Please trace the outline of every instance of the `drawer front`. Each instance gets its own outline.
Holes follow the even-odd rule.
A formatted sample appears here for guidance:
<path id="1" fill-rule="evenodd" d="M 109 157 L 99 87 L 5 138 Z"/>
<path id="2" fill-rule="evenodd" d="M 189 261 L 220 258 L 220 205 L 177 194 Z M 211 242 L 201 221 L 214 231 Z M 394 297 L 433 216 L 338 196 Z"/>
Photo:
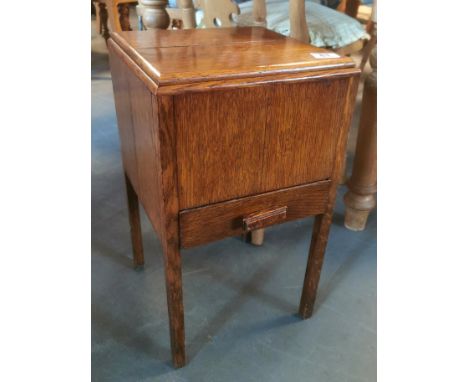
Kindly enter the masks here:
<path id="1" fill-rule="evenodd" d="M 208 206 L 181 211 L 179 217 L 181 246 L 186 248 L 206 243 L 226 237 L 240 235 L 249 229 L 246 223 L 253 220 L 256 228 L 302 218 L 323 213 L 326 208 L 331 182 L 327 180 L 309 184 L 303 185 L 215 204 Z"/>

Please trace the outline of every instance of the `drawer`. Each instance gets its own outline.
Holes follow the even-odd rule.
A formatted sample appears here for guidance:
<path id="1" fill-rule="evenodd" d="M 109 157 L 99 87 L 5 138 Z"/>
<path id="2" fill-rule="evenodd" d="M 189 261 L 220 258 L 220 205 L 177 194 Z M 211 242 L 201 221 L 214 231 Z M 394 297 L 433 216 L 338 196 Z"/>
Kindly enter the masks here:
<path id="1" fill-rule="evenodd" d="M 206 243 L 226 237 L 240 235 L 249 230 L 285 222 L 323 213 L 326 209 L 331 181 L 327 180 L 303 185 L 214 204 L 202 207 L 180 211 L 179 218 L 181 247 L 186 248 Z"/>

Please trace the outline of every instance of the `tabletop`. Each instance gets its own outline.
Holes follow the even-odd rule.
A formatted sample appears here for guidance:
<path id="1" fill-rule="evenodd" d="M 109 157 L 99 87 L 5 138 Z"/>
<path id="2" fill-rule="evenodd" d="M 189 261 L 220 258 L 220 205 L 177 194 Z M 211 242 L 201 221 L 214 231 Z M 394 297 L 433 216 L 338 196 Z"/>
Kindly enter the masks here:
<path id="1" fill-rule="evenodd" d="M 114 33 L 110 36 L 128 56 L 158 85 L 215 80 L 218 79 L 268 75 L 354 67 L 354 63 L 349 57 L 342 57 L 332 52 L 297 41 L 261 27 L 240 27 L 236 28 L 135 31 Z"/>

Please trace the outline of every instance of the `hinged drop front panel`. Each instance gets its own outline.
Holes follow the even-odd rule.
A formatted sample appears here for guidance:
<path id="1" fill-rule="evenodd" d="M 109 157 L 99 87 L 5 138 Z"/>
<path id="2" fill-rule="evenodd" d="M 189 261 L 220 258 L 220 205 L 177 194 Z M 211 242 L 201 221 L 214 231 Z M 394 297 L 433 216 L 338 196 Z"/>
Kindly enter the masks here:
<path id="1" fill-rule="evenodd" d="M 263 180 L 262 187 L 264 192 L 327 179 L 331 178 L 340 129 L 345 128 L 343 111 L 348 100 L 347 94 L 350 78 L 343 79 L 324 79 L 293 84 L 284 83 L 272 85 L 269 98 L 263 167 Z"/>
<path id="2" fill-rule="evenodd" d="M 179 204 L 181 209 L 204 205 L 262 192 L 261 175 L 264 147 L 264 138 L 266 115 L 266 102 L 267 93 L 264 87 L 185 94 L 175 97 L 175 108 L 177 135 L 177 147 L 179 198 Z"/>
<path id="3" fill-rule="evenodd" d="M 343 110 L 347 97 L 349 78 L 311 80 L 298 83 L 277 83 L 238 89 L 207 92 L 191 93 L 175 96 L 175 108 L 177 135 L 177 148 L 180 208 L 186 209 L 331 178 L 339 129 L 343 127 Z"/>

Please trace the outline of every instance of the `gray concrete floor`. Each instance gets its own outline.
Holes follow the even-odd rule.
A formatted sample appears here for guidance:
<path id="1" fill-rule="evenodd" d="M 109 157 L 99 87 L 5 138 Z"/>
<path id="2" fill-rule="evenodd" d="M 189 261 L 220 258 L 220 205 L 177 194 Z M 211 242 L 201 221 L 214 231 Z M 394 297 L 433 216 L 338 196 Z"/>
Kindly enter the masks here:
<path id="1" fill-rule="evenodd" d="M 173 370 L 170 360 L 170 350 L 161 247 L 145 215 L 142 222 L 146 265 L 143 271 L 133 271 L 123 176 L 107 52 L 103 39 L 95 33 L 93 20 L 92 45 L 92 376 L 93 381 L 286 381 L 363 382 L 376 380 L 376 213 L 371 214 L 367 229 L 361 233 L 345 230 L 343 223 L 344 206 L 342 201 L 344 186 L 340 189 L 313 318 L 303 321 L 296 316 L 307 257 L 313 219 L 307 219 L 278 226 L 267 230 L 264 247 L 253 247 L 234 237 L 182 252 L 187 355 L 189 363 L 183 369 Z M 359 100 L 349 146 L 352 153 L 359 107 Z"/>

